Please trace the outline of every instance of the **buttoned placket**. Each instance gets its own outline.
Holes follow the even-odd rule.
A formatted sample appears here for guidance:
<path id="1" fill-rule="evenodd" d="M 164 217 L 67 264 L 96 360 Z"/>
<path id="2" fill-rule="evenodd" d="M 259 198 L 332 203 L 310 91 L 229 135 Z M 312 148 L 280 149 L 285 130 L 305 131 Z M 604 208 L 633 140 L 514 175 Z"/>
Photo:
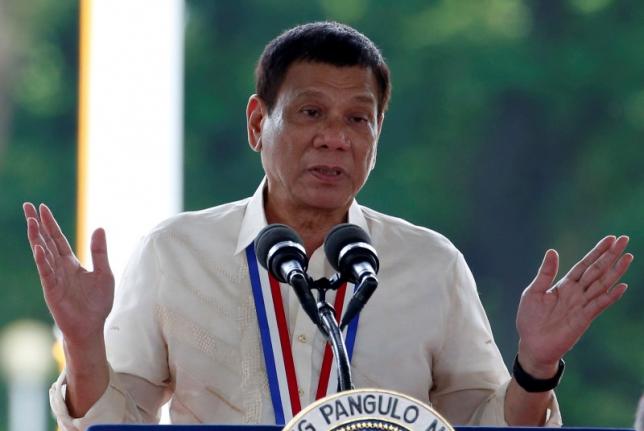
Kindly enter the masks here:
<path id="1" fill-rule="evenodd" d="M 324 337 L 303 309 L 292 289 L 289 289 L 288 297 L 289 313 L 288 317 L 291 339 L 291 345 L 299 388 L 300 399 L 303 407 L 314 401 L 319 379 L 319 369 L 314 370 L 312 364 L 321 362 L 321 358 L 314 360 L 313 355 L 323 353 L 323 347 L 317 344 L 325 344 Z M 311 256 L 307 272 L 314 280 L 324 276 L 327 265 L 323 250 L 319 248 Z M 327 301 L 333 301 L 335 297 L 335 292 L 328 292 Z M 316 299 L 317 299 L 317 292 L 313 291 Z"/>

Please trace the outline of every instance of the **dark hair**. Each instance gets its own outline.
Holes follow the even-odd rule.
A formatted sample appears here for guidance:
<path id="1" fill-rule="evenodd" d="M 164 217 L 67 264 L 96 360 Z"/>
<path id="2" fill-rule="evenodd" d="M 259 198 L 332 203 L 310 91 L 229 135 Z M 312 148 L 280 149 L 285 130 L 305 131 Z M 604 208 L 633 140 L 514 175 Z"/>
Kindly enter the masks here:
<path id="1" fill-rule="evenodd" d="M 256 69 L 256 93 L 266 103 L 269 113 L 273 109 L 276 102 L 279 89 L 290 66 L 297 61 L 324 63 L 340 67 L 347 66 L 358 66 L 369 68 L 375 76 L 378 86 L 378 114 L 386 111 L 391 92 L 390 74 L 389 69 L 380 52 L 373 42 L 361 33 L 349 26 L 335 22 L 315 22 L 298 26 L 286 31 L 268 43 L 259 59 Z"/>

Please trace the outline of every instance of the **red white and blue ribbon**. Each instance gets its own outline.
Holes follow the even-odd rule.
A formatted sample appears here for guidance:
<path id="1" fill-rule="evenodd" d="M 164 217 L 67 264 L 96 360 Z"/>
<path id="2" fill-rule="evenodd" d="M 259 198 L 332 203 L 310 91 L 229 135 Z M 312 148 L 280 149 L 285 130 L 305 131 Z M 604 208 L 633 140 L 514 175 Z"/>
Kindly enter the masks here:
<path id="1" fill-rule="evenodd" d="M 276 425 L 284 425 L 302 409 L 286 317 L 279 282 L 262 267 L 258 263 L 252 242 L 246 249 L 250 278 L 258 321 L 270 394 L 275 414 Z M 330 345 L 326 344 L 316 395 L 316 399 L 335 393 L 338 387 L 335 383 L 329 384 L 331 377 L 337 375 L 335 363 Z M 343 284 L 337 292 L 334 307 L 336 311 L 336 318 L 339 322 L 341 314 L 346 307 L 352 295 L 346 295 L 347 285 Z M 345 341 L 349 357 L 351 361 L 357 331 L 358 315 L 345 330 Z M 353 291 L 353 285 L 349 288 Z"/>

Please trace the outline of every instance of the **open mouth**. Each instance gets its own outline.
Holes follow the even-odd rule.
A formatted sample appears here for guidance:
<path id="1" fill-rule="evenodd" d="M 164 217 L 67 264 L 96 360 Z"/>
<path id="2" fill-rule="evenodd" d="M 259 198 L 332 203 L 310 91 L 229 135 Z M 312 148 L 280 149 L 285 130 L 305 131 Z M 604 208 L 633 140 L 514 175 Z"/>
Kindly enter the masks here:
<path id="1" fill-rule="evenodd" d="M 342 170 L 340 168 L 323 166 L 316 166 L 311 169 L 312 172 L 320 176 L 329 177 L 337 177 L 341 175 L 342 174 Z"/>

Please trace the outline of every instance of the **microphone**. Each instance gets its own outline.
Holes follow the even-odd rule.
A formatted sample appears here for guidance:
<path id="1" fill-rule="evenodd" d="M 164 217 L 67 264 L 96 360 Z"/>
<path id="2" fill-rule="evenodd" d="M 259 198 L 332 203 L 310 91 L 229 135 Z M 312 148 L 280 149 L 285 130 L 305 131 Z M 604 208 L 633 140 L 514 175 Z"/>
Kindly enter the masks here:
<path id="1" fill-rule="evenodd" d="M 308 261 L 302 240 L 294 230 L 288 226 L 281 224 L 271 224 L 262 229 L 255 239 L 254 244 L 258 260 L 262 266 L 280 282 L 287 283 L 293 287 L 296 294 L 305 311 L 315 324 L 319 324 L 316 302 L 311 292 L 306 272 Z"/>
<path id="2" fill-rule="evenodd" d="M 367 233 L 357 225 L 345 223 L 336 226 L 327 234 L 324 244 L 324 249 L 328 260 L 334 269 L 339 272 L 341 277 L 356 285 L 355 292 L 342 319 L 341 328 L 343 328 L 359 313 L 378 286 L 377 274 L 379 267 L 379 262 L 376 251 L 371 245 L 371 241 Z"/>

